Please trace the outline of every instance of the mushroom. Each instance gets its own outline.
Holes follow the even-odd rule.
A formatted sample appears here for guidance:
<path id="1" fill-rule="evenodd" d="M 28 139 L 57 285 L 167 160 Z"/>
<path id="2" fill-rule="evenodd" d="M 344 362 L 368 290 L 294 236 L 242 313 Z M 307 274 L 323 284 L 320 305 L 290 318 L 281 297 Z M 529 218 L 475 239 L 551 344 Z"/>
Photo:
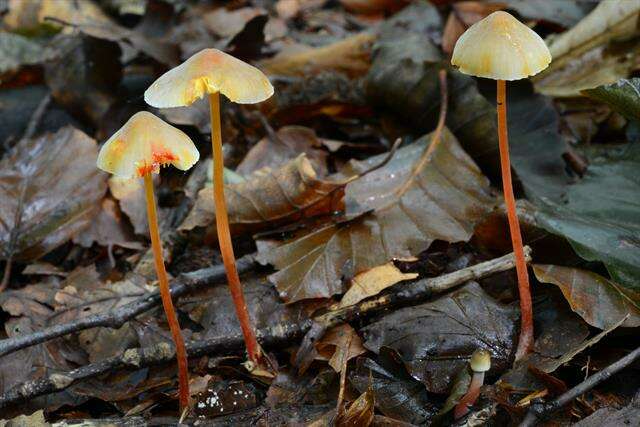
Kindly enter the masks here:
<path id="1" fill-rule="evenodd" d="M 160 77 L 145 91 L 144 98 L 149 105 L 160 108 L 188 106 L 206 94 L 209 95 L 213 165 L 213 188 L 218 240 L 227 275 L 228 282 L 250 360 L 258 365 L 261 358 L 261 352 L 248 312 L 236 266 L 231 238 L 223 185 L 223 162 L 219 94 L 221 93 L 233 102 L 244 104 L 259 103 L 269 98 L 273 93 L 273 88 L 267 77 L 259 69 L 216 49 L 204 49 L 191 57 L 180 65 L 170 70 Z"/>
<path id="2" fill-rule="evenodd" d="M 497 80 L 497 99 L 498 133 L 503 189 L 512 243 L 515 256 L 521 312 L 521 328 L 516 355 L 517 361 L 529 352 L 533 344 L 533 319 L 531 298 L 528 275 L 512 185 L 507 132 L 506 101 L 506 80 L 517 80 L 534 75 L 545 69 L 551 61 L 551 55 L 543 40 L 533 31 L 506 12 L 497 11 L 470 27 L 457 41 L 453 53 L 451 63 L 465 74 Z"/>
<path id="3" fill-rule="evenodd" d="M 469 363 L 473 374 L 469 387 L 465 395 L 459 401 L 454 410 L 454 418 L 458 419 L 467 414 L 470 408 L 476 401 L 479 396 L 481 388 L 484 382 L 484 376 L 491 366 L 491 356 L 489 352 L 482 349 L 477 349 L 472 355 Z"/>
<path id="4" fill-rule="evenodd" d="M 162 303 L 175 346 L 178 365 L 179 391 L 179 401 L 182 410 L 188 405 L 189 392 L 186 349 L 171 297 L 163 257 L 157 217 L 152 175 L 159 173 L 160 167 L 170 164 L 181 170 L 188 170 L 199 160 L 199 152 L 186 134 L 171 126 L 149 112 L 139 112 L 132 116 L 102 147 L 97 158 L 97 167 L 116 176 L 127 178 L 143 178 L 145 191 L 150 235 Z"/>

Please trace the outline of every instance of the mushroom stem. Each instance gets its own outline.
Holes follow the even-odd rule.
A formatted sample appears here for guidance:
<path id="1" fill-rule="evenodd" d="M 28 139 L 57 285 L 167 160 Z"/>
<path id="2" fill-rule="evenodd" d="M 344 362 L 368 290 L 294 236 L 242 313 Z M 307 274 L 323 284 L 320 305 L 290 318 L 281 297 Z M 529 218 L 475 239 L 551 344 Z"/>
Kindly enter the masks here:
<path id="1" fill-rule="evenodd" d="M 454 418 L 457 419 L 461 418 L 469 412 L 469 408 L 474 405 L 480 394 L 480 388 L 482 387 L 484 380 L 484 372 L 474 372 L 468 389 L 466 394 L 462 397 L 454 409 Z"/>
<path id="2" fill-rule="evenodd" d="M 515 260 L 521 311 L 521 329 L 515 359 L 519 360 L 529 352 L 533 344 L 533 324 L 532 305 L 528 274 L 524 253 L 521 233 L 518 218 L 516 212 L 516 207 L 512 184 L 507 128 L 506 93 L 506 81 L 497 79 L 497 102 L 499 146 L 504 197 Z"/>
<path id="3" fill-rule="evenodd" d="M 219 244 L 230 290 L 243 335 L 249 358 L 253 363 L 260 364 L 261 351 L 250 319 L 237 270 L 230 232 L 223 183 L 223 158 L 220 115 L 219 94 L 213 93 L 209 95 L 212 143 L 213 169 L 213 185 L 216 225 Z"/>
<path id="4" fill-rule="evenodd" d="M 171 297 L 168 280 L 163 257 L 158 224 L 152 177 L 151 173 L 144 174 L 144 182 L 146 198 L 148 221 L 153 253 L 161 298 L 164 310 L 176 349 L 176 354 L 178 365 L 179 393 L 179 403 L 182 410 L 188 406 L 189 391 L 187 357 L 184 341 Z"/>

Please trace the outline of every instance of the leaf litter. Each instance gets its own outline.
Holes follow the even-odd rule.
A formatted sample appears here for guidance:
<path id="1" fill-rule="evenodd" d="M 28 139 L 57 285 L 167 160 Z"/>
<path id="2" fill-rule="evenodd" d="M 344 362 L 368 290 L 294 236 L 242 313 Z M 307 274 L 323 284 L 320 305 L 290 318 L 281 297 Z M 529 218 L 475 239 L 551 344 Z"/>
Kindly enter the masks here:
<path id="1" fill-rule="evenodd" d="M 638 131 L 636 81 L 638 43 L 634 4 L 611 1 L 599 3 L 508 0 L 497 5 L 478 2 L 247 1 L 222 5 L 184 0 L 135 2 L 34 0 L 6 2 L 0 49 L 7 54 L 0 65 L 0 140 L 0 252 L 3 262 L 0 347 L 13 338 L 29 337 L 154 299 L 155 275 L 147 251 L 147 227 L 139 180 L 108 179 L 94 168 L 98 145 L 131 114 L 144 108 L 142 92 L 158 75 L 204 47 L 217 47 L 265 70 L 276 88 L 275 99 L 255 107 L 223 105 L 227 196 L 236 252 L 249 260 L 243 279 L 250 314 L 276 377 L 257 377 L 244 370 L 235 311 L 222 274 L 206 285 L 191 286 L 176 303 L 186 340 L 195 346 L 215 342 L 222 351 L 198 354 L 189 361 L 195 389 L 188 425 L 196 420 L 237 425 L 333 424 L 451 425 L 454 417 L 447 411 L 468 388 L 467 358 L 478 347 L 490 350 L 494 363 L 470 420 L 517 423 L 537 398 L 549 401 L 633 349 L 632 337 L 638 325 L 636 176 Z M 127 417 L 142 426 L 175 416 L 176 368 L 165 361 L 100 372 L 109 361 L 140 349 L 170 349 L 167 326 L 154 305 L 126 319 L 121 326 L 74 330 L 0 357 L 0 400 L 29 380 L 66 377 L 73 369 L 102 373 L 0 410 L 5 418 L 34 413 L 35 422 Z M 548 40 L 555 62 L 533 82 L 510 83 L 509 110 L 512 158 L 525 218 L 534 261 L 535 282 L 536 345 L 533 353 L 521 364 L 512 361 L 518 318 L 513 275 L 509 271 L 458 286 L 435 297 L 394 304 L 395 298 L 438 276 L 504 255 L 507 231 L 500 210 L 495 106 L 491 86 L 449 68 L 447 59 L 460 33 L 498 8 L 512 12 Z M 191 174 L 166 169 L 155 184 L 169 268 L 176 284 L 206 274 L 206 268 L 218 263 L 208 163 L 204 161 Z M 606 412 L 622 419 L 634 411 L 632 396 L 640 387 L 632 365 L 623 387 L 611 380 L 571 403 L 568 412 L 552 414 L 554 422 L 585 420 Z M 163 109 L 157 113 L 189 134 L 205 160 L 209 152 L 209 111 L 204 101 L 191 108 Z M 320 335 L 304 367 L 295 365 L 302 335 L 327 316 L 363 309 Z M 392 301 L 376 311 L 376 302 Z"/>

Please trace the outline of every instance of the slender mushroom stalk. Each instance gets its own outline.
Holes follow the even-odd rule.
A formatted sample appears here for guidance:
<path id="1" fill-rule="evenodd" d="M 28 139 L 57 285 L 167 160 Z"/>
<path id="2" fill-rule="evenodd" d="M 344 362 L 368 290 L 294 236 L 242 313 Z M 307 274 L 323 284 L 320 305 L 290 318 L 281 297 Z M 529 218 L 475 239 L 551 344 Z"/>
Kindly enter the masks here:
<path id="1" fill-rule="evenodd" d="M 150 236 L 162 303 L 175 346 L 178 365 L 179 393 L 180 406 L 182 410 L 187 407 L 189 394 L 187 357 L 184 341 L 171 297 L 168 279 L 163 257 L 160 235 L 158 225 L 152 175 L 159 173 L 160 167 L 170 164 L 182 170 L 188 170 L 199 160 L 199 153 L 193 143 L 187 135 L 164 122 L 152 114 L 145 112 L 138 112 L 104 144 L 100 151 L 97 162 L 98 168 L 117 176 L 128 178 L 143 178 L 145 191 Z"/>
<path id="2" fill-rule="evenodd" d="M 273 88 L 266 76 L 258 69 L 216 49 L 204 49 L 180 65 L 167 72 L 155 81 L 145 92 L 145 100 L 149 105 L 160 108 L 187 106 L 206 95 L 209 95 L 211 119 L 211 132 L 213 163 L 213 188 L 218 240 L 227 275 L 228 282 L 249 357 L 252 362 L 259 364 L 261 359 L 261 351 L 250 319 L 236 267 L 234 253 L 231 239 L 223 185 L 223 164 L 219 93 L 223 94 L 233 102 L 244 104 L 259 103 L 269 98 L 273 93 Z"/>
<path id="3" fill-rule="evenodd" d="M 480 394 L 480 389 L 484 382 L 485 373 L 491 368 L 491 359 L 490 354 L 487 350 L 478 349 L 472 355 L 470 361 L 470 367 L 473 373 L 471 381 L 467 392 L 460 400 L 454 409 L 454 418 L 458 419 L 465 415 L 469 412 L 469 408 L 474 405 Z"/>
<path id="4" fill-rule="evenodd" d="M 545 69 L 551 61 L 551 55 L 543 40 L 533 31 L 506 12 L 499 11 L 491 14 L 468 29 L 457 41 L 452 56 L 452 65 L 457 66 L 462 73 L 497 80 L 497 97 L 498 133 L 503 189 L 511 238 L 516 262 L 521 313 L 521 329 L 516 355 L 517 361 L 529 352 L 533 345 L 533 315 L 528 273 L 523 248 L 512 185 L 507 130 L 506 97 L 506 80 L 519 80 L 536 74 Z"/>

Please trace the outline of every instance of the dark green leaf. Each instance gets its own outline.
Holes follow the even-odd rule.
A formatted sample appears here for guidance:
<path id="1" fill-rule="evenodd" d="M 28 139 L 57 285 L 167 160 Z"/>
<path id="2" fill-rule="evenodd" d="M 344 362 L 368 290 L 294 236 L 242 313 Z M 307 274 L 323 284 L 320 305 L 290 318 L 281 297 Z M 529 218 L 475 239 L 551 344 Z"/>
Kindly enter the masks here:
<path id="1" fill-rule="evenodd" d="M 640 121 L 640 78 L 632 78 L 630 79 L 621 79 L 617 82 L 612 84 L 600 86 L 593 89 L 588 89 L 582 92 L 592 98 L 609 104 L 614 110 L 620 113 L 630 120 Z"/>

